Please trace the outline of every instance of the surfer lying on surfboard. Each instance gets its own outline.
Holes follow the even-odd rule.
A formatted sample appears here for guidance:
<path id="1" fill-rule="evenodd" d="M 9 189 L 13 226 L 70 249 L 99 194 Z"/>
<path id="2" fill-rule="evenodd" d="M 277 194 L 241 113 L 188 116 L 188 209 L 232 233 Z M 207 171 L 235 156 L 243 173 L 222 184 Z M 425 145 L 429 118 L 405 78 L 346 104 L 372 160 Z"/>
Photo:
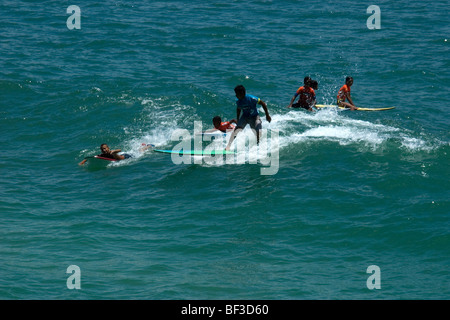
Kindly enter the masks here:
<path id="1" fill-rule="evenodd" d="M 237 120 L 233 119 L 229 121 L 222 122 L 222 120 L 220 116 L 215 116 L 212 121 L 213 121 L 214 129 L 210 129 L 205 131 L 205 133 L 213 132 L 218 130 L 225 133 L 228 131 L 226 130 L 234 129 L 235 125 L 232 123 L 237 124 Z"/>
<path id="2" fill-rule="evenodd" d="M 339 91 L 337 95 L 337 105 L 340 107 L 344 107 L 349 108 L 352 110 L 356 110 L 358 109 L 354 104 L 351 97 L 350 90 L 351 92 L 350 87 L 352 86 L 353 82 L 353 78 L 349 76 L 347 76 L 345 85 L 342 86 Z M 345 101 L 347 98 L 348 102 Z"/>
<path id="3" fill-rule="evenodd" d="M 121 153 L 121 149 L 119 149 L 111 150 L 107 144 L 101 144 L 100 149 L 102 153 L 97 156 L 99 157 L 117 160 L 123 160 L 131 157 L 131 155 L 127 154 L 119 154 L 120 151 Z M 79 165 L 83 165 L 88 159 L 85 159 L 79 163 Z"/>

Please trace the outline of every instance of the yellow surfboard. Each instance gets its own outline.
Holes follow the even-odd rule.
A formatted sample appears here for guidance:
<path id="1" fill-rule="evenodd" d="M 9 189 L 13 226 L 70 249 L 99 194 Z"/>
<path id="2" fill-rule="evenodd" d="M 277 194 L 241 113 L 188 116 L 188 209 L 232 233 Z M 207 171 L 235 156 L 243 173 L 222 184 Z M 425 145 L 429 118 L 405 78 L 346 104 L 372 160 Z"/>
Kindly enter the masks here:
<path id="1" fill-rule="evenodd" d="M 395 107 L 377 108 L 367 108 L 357 107 L 356 111 L 382 111 L 394 109 Z M 316 107 L 319 108 L 340 108 L 338 109 L 346 110 L 346 109 L 350 110 L 350 108 L 343 107 L 339 107 L 336 105 L 328 105 L 316 104 Z"/>

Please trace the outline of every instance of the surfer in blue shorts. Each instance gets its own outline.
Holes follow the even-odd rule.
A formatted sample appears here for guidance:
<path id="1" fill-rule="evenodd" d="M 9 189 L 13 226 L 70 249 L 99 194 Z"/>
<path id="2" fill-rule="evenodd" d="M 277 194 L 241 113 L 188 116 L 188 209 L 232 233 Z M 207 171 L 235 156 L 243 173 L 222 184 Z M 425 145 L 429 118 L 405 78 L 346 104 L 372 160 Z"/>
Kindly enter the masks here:
<path id="1" fill-rule="evenodd" d="M 252 95 L 246 94 L 246 90 L 244 86 L 238 85 L 234 89 L 237 100 L 236 99 L 237 109 L 237 117 L 238 121 L 236 126 L 231 136 L 228 144 L 225 150 L 229 150 L 232 143 L 239 132 L 245 128 L 248 123 L 256 132 L 257 142 L 259 145 L 260 131 L 262 128 L 262 123 L 258 111 L 257 105 L 261 105 L 263 108 L 268 122 L 271 122 L 271 118 L 268 111 L 266 103 L 257 97 Z"/>

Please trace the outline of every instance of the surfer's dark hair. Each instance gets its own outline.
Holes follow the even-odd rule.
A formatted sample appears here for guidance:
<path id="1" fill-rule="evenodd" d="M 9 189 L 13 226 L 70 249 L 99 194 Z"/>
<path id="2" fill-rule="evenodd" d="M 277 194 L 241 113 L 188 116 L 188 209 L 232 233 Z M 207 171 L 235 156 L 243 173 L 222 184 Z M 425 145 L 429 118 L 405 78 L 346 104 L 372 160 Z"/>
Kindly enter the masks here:
<path id="1" fill-rule="evenodd" d="M 310 85 L 310 84 L 312 80 L 309 76 L 306 76 L 304 79 L 304 84 L 306 85 Z"/>
<path id="2" fill-rule="evenodd" d="M 353 77 L 349 76 L 347 76 L 346 79 L 346 83 L 353 80 Z"/>
<path id="3" fill-rule="evenodd" d="M 235 87 L 234 90 L 237 95 L 239 93 L 246 94 L 246 90 L 244 86 L 243 85 L 239 85 Z"/>

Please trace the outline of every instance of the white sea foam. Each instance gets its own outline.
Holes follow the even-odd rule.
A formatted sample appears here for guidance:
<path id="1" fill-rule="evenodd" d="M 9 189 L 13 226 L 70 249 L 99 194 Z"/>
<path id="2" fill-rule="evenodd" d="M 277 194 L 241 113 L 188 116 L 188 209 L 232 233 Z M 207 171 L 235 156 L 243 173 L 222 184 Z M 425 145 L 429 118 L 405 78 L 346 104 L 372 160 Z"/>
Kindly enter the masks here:
<path id="1" fill-rule="evenodd" d="M 261 115 L 263 127 L 266 131 L 271 150 L 267 153 L 281 152 L 284 148 L 300 146 L 304 143 L 319 141 L 334 142 L 342 146 L 353 145 L 364 150 L 381 148 L 388 142 L 410 151 L 429 150 L 433 148 L 431 143 L 414 136 L 413 132 L 388 125 L 357 119 L 348 115 L 350 111 L 339 111 L 331 108 L 321 110 L 317 112 L 305 112 L 301 110 L 294 110 L 284 113 L 272 113 L 272 120 L 269 124 L 265 119 L 264 113 Z M 134 157 L 128 163 L 148 154 L 141 152 L 142 144 L 152 144 L 158 147 L 171 148 L 174 144 L 170 137 L 176 129 L 187 129 L 194 140 L 194 121 L 198 120 L 193 106 L 185 105 L 166 97 L 159 98 L 144 98 L 140 99 L 143 109 L 142 122 L 135 128 L 127 128 L 128 132 L 132 137 L 124 142 L 124 151 Z M 244 150 L 246 157 L 243 161 L 247 163 L 263 163 L 265 158 L 261 158 L 261 147 L 256 145 L 256 139 L 250 128 L 246 127 L 237 137 L 232 146 L 236 150 Z M 203 148 L 216 149 L 224 148 L 228 142 L 230 135 L 224 137 L 216 137 L 215 140 L 203 139 Z M 277 144 L 270 143 L 271 130 L 277 130 Z M 202 130 L 211 129 L 204 122 Z"/>
<path id="2" fill-rule="evenodd" d="M 142 150 L 144 145 L 151 144 L 157 147 L 164 147 L 171 144 L 171 136 L 172 132 L 187 124 L 187 119 L 186 114 L 194 114 L 194 108 L 166 97 L 154 98 L 135 98 L 129 97 L 127 99 L 140 101 L 143 108 L 142 113 L 134 125 L 125 127 L 124 131 L 129 138 L 125 139 L 122 145 L 122 149 L 123 153 L 131 154 L 132 158 L 127 160 L 114 163 L 114 167 L 129 164 L 149 153 Z M 196 116 L 191 116 L 192 120 Z M 124 100 L 128 97 L 122 97 Z"/>
<path id="3" fill-rule="evenodd" d="M 321 110 L 317 112 L 305 112 L 301 110 L 293 110 L 283 114 L 273 114 L 271 123 L 263 122 L 267 128 L 278 128 L 280 132 L 279 140 L 281 149 L 303 143 L 314 141 L 326 141 L 335 142 L 341 145 L 354 145 L 363 147 L 364 149 L 368 147 L 374 149 L 384 146 L 386 143 L 391 142 L 411 151 L 428 151 L 432 149 L 434 144 L 419 137 L 414 136 L 414 133 L 404 129 L 378 123 L 373 123 L 369 121 L 351 118 L 347 114 L 351 111 L 342 112 L 331 108 Z"/>

